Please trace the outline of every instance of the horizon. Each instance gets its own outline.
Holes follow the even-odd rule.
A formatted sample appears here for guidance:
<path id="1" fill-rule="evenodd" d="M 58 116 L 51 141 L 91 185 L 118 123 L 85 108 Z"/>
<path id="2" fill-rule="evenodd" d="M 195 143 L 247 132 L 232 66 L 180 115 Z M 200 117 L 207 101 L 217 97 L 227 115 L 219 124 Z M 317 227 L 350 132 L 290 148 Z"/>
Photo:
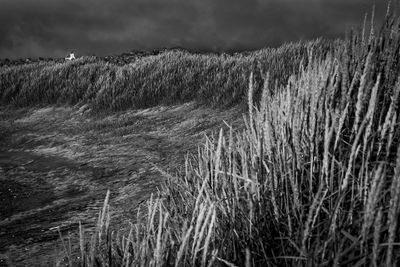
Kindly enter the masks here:
<path id="1" fill-rule="evenodd" d="M 256 0 L 249 2 L 234 0 L 206 1 L 182 0 L 173 0 L 166 3 L 160 0 L 137 0 L 133 1 L 119 0 L 110 2 L 99 0 L 87 0 L 83 2 L 76 0 L 61 1 L 57 0 L 39 0 L 32 3 L 27 0 L 0 0 L 3 4 L 0 13 L 0 59 L 47 58 L 63 58 L 73 50 L 78 57 L 95 55 L 100 57 L 118 55 L 135 51 L 154 51 L 179 47 L 194 52 L 228 53 L 250 51 L 271 47 L 278 47 L 284 43 L 310 40 L 318 38 L 330 39 L 343 38 L 348 30 L 362 25 L 366 12 L 370 21 L 373 6 L 375 6 L 375 27 L 379 27 L 386 13 L 388 1 L 370 0 Z M 392 10 L 398 6 L 398 1 L 392 1 Z"/>

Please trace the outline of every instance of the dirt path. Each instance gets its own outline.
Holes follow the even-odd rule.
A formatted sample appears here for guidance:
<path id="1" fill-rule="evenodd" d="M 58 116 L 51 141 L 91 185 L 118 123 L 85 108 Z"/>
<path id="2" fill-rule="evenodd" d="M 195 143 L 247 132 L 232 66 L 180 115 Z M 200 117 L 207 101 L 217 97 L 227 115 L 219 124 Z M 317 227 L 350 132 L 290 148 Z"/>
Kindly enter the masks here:
<path id="1" fill-rule="evenodd" d="M 195 152 L 199 143 L 203 140 L 204 134 L 225 126 L 222 120 L 240 127 L 243 109 L 238 108 L 226 111 L 219 111 L 201 107 L 193 103 L 185 105 L 128 111 L 110 115 L 91 115 L 75 108 L 55 107 L 38 109 L 0 110 L 0 266 L 43 266 L 54 265 L 56 256 L 63 254 L 58 231 L 75 239 L 78 222 L 82 222 L 87 230 L 91 229 L 95 223 L 107 189 L 111 189 L 111 201 L 114 226 L 118 228 L 126 226 L 133 219 L 139 203 L 145 201 L 161 182 L 163 178 L 153 164 L 166 171 L 173 170 L 182 165 L 185 155 L 188 151 Z"/>

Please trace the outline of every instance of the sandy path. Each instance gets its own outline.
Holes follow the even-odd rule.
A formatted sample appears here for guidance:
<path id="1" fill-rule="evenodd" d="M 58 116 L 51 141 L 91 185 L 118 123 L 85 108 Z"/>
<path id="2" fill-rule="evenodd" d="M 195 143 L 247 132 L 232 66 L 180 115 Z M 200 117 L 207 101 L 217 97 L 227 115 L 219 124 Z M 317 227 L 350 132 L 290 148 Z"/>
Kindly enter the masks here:
<path id="1" fill-rule="evenodd" d="M 78 221 L 82 222 L 89 231 L 95 222 L 107 189 L 111 190 L 111 201 L 114 226 L 120 228 L 127 226 L 129 221 L 133 220 L 138 204 L 144 202 L 164 179 L 152 164 L 156 165 L 164 170 L 174 170 L 183 163 L 184 156 L 188 151 L 195 152 L 205 133 L 225 127 L 224 120 L 237 126 L 241 126 L 242 112 L 240 108 L 224 111 L 219 111 L 197 106 L 193 103 L 183 105 L 130 111 L 109 115 L 95 115 L 84 114 L 76 108 L 51 108 L 16 110 L 0 110 L 0 266 L 43 266 L 55 264 L 55 256 L 62 252 L 58 229 L 65 235 L 71 234 L 71 238 L 75 240 Z"/>

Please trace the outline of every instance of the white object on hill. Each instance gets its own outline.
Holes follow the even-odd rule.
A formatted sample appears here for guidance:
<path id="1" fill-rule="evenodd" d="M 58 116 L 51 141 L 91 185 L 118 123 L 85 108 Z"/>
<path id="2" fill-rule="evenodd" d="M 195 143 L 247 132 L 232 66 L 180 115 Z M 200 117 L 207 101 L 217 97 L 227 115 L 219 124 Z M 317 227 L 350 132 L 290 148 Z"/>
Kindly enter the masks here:
<path id="1" fill-rule="evenodd" d="M 70 60 L 68 61 L 72 60 L 75 60 L 76 59 L 74 53 L 75 52 L 71 52 L 69 56 L 64 59 L 66 60 Z"/>

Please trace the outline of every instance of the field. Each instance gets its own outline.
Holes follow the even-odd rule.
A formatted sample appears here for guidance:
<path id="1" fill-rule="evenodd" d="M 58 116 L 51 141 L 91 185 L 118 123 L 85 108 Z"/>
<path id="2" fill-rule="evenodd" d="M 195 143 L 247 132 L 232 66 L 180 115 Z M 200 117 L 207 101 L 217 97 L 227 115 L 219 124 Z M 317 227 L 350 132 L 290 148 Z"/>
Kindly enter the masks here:
<path id="1" fill-rule="evenodd" d="M 117 64 L 96 58 L 84 58 L 68 63 L 42 62 L 0 68 L 0 100 L 2 104 L 2 141 L 25 139 L 12 145 L 14 150 L 39 152 L 65 158 L 70 155 L 74 162 L 84 163 L 84 168 L 62 162 L 82 174 L 74 185 L 84 189 L 58 189 L 61 193 L 48 199 L 75 198 L 73 203 L 86 203 L 85 196 L 93 197 L 97 200 L 93 210 L 83 207 L 68 218 L 76 225 L 69 240 L 66 231 L 61 234 L 59 262 L 84 266 L 370 266 L 399 266 L 400 238 L 398 227 L 400 208 L 400 18 L 388 14 L 384 24 L 378 30 L 365 24 L 359 29 L 349 32 L 344 40 L 329 41 L 321 39 L 315 41 L 285 44 L 281 47 L 234 55 L 198 54 L 177 50 L 139 57 L 129 64 Z M 101 168 L 99 181 L 88 183 L 85 178 L 89 168 Z M 141 168 L 147 173 L 130 181 L 127 177 Z M 66 175 L 63 179 L 66 187 L 76 178 Z M 62 184 L 54 174 L 50 179 L 56 185 Z M 206 138 L 201 139 L 201 133 L 211 132 Z M 14 177 L 7 168 L 5 177 Z M 99 196 L 105 197 L 103 208 Z M 53 227 L 62 220 L 50 222 Z M 67 147 L 74 147 L 70 154 Z"/>

